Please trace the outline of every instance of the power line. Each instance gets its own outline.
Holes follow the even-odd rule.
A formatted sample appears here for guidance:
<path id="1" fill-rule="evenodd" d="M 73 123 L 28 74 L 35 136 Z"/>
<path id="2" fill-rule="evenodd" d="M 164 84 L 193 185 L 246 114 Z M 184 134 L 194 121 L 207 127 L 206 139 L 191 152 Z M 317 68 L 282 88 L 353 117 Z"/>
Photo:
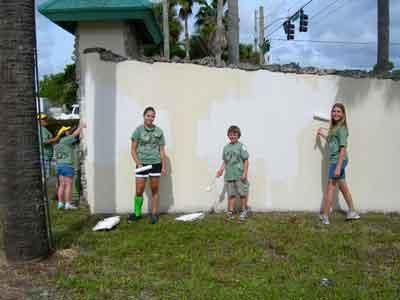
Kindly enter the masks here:
<path id="1" fill-rule="evenodd" d="M 316 13 L 310 17 L 310 20 L 314 18 L 318 15 L 324 11 L 328 8 L 330 7 L 339 1 L 341 0 L 335 0 L 333 1 L 326 6 L 321 9 Z"/>
<path id="2" fill-rule="evenodd" d="M 327 44 L 354 45 L 372 45 L 376 46 L 378 44 L 375 42 L 361 42 L 341 41 L 336 41 L 310 40 L 292 40 L 292 42 L 301 42 L 316 43 Z M 400 46 L 400 42 L 392 42 L 394 43 L 390 43 L 390 46 Z M 272 39 L 270 40 L 281 41 L 288 41 L 285 39 L 280 39 L 276 38 L 278 39 Z"/>
<path id="3" fill-rule="evenodd" d="M 323 14 L 317 17 L 317 20 L 319 17 L 319 21 L 318 19 L 317 22 L 312 23 L 313 25 L 314 26 L 316 25 L 314 24 L 318 24 L 322 21 L 324 21 L 327 19 L 325 18 L 321 19 L 321 16 L 325 16 L 326 15 L 327 17 L 338 10 L 346 6 L 347 4 L 347 2 L 344 2 L 342 5 L 335 8 L 329 11 L 325 14 Z M 313 19 L 315 19 L 314 17 Z"/>

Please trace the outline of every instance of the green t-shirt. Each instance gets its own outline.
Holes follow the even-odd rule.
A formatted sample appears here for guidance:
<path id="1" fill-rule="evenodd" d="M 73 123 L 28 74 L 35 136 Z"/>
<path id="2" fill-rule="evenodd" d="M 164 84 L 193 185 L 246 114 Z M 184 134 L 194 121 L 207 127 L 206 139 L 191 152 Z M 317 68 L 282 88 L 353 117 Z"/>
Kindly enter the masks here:
<path id="1" fill-rule="evenodd" d="M 56 163 L 59 165 L 63 164 L 65 165 L 69 165 L 73 166 L 74 162 L 75 155 L 74 154 L 74 147 L 73 145 L 76 140 L 75 136 L 70 135 L 70 136 L 63 137 L 55 147 L 54 146 L 55 150 Z"/>
<path id="2" fill-rule="evenodd" d="M 51 132 L 44 126 L 41 126 L 41 130 L 42 140 L 40 149 L 41 153 L 46 159 L 51 160 L 53 156 L 53 145 L 51 144 L 43 144 L 54 137 L 53 136 Z"/>
<path id="3" fill-rule="evenodd" d="M 239 180 L 243 173 L 243 169 L 244 161 L 249 159 L 249 155 L 245 146 L 242 143 L 238 142 L 234 144 L 229 143 L 225 146 L 223 150 L 223 160 L 225 163 L 225 175 L 224 177 L 225 181 Z"/>
<path id="4" fill-rule="evenodd" d="M 335 163 L 338 161 L 340 148 L 343 147 L 347 147 L 347 143 L 348 131 L 345 127 L 338 127 L 337 129 L 330 132 L 329 133 L 328 137 L 329 149 L 330 159 L 330 163 Z M 347 150 L 345 160 L 348 160 Z"/>
<path id="5" fill-rule="evenodd" d="M 131 141 L 137 141 L 137 157 L 142 164 L 157 164 L 161 162 L 160 153 L 160 146 L 165 145 L 165 140 L 163 132 L 160 128 L 156 126 L 149 128 L 144 127 L 144 125 L 141 125 L 134 131 L 131 137 Z"/>

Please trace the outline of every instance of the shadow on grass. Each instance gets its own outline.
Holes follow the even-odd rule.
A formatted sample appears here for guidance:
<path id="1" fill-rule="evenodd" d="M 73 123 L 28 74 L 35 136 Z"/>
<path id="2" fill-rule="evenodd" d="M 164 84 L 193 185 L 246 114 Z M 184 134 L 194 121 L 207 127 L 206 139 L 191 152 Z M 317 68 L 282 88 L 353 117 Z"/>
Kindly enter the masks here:
<path id="1" fill-rule="evenodd" d="M 62 249 L 67 249 L 72 247 L 77 243 L 81 236 L 87 232 L 91 231 L 93 226 L 100 220 L 105 216 L 99 215 L 91 216 L 87 208 L 81 208 L 75 211 L 62 212 L 53 210 L 52 214 L 52 218 L 53 238 L 54 246 L 57 250 Z"/>

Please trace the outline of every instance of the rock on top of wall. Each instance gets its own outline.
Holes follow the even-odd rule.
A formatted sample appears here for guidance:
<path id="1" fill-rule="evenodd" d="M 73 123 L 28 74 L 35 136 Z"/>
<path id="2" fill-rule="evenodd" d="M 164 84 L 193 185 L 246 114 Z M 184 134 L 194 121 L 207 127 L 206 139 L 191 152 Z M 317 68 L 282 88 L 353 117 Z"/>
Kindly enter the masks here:
<path id="1" fill-rule="evenodd" d="M 152 57 L 142 57 L 136 60 L 141 62 L 148 63 L 162 62 L 165 63 L 183 63 L 200 65 L 210 67 L 237 69 L 248 71 L 267 70 L 273 72 L 318 75 L 322 76 L 327 75 L 334 75 L 355 78 L 366 78 L 389 79 L 396 81 L 400 81 L 400 73 L 389 72 L 381 74 L 377 74 L 363 70 L 351 69 L 347 70 L 325 69 L 320 69 L 312 66 L 302 67 L 294 63 L 279 65 L 281 64 L 257 65 L 246 63 L 240 63 L 237 65 L 228 65 L 224 62 L 218 66 L 214 57 L 205 57 L 200 59 L 190 60 L 182 59 L 178 57 L 174 57 L 169 60 L 164 57 L 158 56 Z M 83 54 L 92 53 L 99 53 L 101 60 L 118 63 L 130 59 L 114 53 L 112 51 L 102 48 L 94 47 L 96 48 L 88 48 L 84 50 Z"/>

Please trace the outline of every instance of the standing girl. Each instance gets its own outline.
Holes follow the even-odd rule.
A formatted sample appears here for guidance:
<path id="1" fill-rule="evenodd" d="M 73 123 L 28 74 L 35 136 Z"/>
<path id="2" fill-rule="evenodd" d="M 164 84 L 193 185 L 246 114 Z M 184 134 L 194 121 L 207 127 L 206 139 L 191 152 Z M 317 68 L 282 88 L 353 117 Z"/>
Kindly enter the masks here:
<path id="1" fill-rule="evenodd" d="M 328 171 L 328 181 L 324 198 L 323 207 L 323 213 L 320 217 L 322 224 L 329 225 L 329 214 L 332 208 L 334 193 L 337 186 L 338 186 L 348 206 L 347 220 L 355 220 L 361 218 L 354 209 L 352 197 L 345 179 L 345 169 L 348 163 L 347 145 L 348 131 L 345 107 L 340 102 L 333 105 L 331 112 L 331 119 L 329 132 L 327 137 L 322 131 L 322 127 L 318 129 L 317 135 L 323 138 L 328 142 L 329 148 L 330 163 Z"/>
<path id="2" fill-rule="evenodd" d="M 153 224 L 157 223 L 158 219 L 157 213 L 159 204 L 159 184 L 160 176 L 166 176 L 165 149 L 165 138 L 162 130 L 154 124 L 156 113 L 154 107 L 147 107 L 144 111 L 143 115 L 144 119 L 144 123 L 135 129 L 131 138 L 131 154 L 137 168 L 151 165 L 151 169 L 137 173 L 136 174 L 136 194 L 134 200 L 134 209 L 132 214 L 129 218 L 130 222 L 141 218 L 141 213 L 143 202 L 143 194 L 145 189 L 146 179 L 150 177 L 150 184 L 152 196 L 151 199 L 151 210 L 150 223 Z"/>
<path id="3" fill-rule="evenodd" d="M 72 199 L 72 188 L 73 178 L 75 173 L 74 166 L 74 151 L 73 146 L 80 134 L 82 128 L 84 128 L 83 122 L 80 122 L 79 127 L 72 131 L 70 127 L 62 127 L 58 132 L 57 136 L 60 140 L 58 144 L 54 147 L 56 159 L 57 171 L 57 175 L 59 179 L 59 184 L 57 193 L 58 195 L 58 201 L 57 208 L 60 209 L 65 208 L 66 210 L 70 209 L 74 209 L 78 208 L 71 203 Z"/>

